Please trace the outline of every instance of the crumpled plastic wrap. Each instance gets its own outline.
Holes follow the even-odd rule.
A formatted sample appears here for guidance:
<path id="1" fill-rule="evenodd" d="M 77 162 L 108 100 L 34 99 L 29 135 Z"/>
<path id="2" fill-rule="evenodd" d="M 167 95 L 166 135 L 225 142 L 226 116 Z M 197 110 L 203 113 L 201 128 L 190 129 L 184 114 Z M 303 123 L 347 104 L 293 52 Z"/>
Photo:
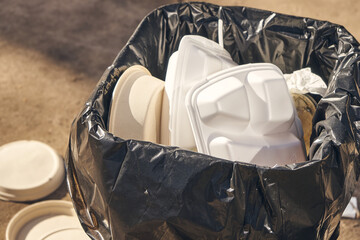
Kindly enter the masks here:
<path id="1" fill-rule="evenodd" d="M 66 157 L 67 179 L 70 194 L 82 225 L 90 237 L 94 239 L 252 239 L 336 239 L 339 233 L 339 220 L 353 192 L 355 183 L 359 176 L 359 150 L 360 106 L 359 89 L 360 53 L 359 44 L 344 27 L 329 22 L 285 15 L 243 7 L 223 7 L 202 3 L 183 3 L 161 7 L 146 16 L 126 45 L 120 52 L 111 66 L 105 71 L 92 95 L 74 121 L 71 129 L 68 149 Z M 195 33 L 217 41 L 218 17 L 224 21 L 224 45 L 236 62 L 240 64 L 259 62 L 275 63 L 285 74 L 308 66 L 325 81 L 328 87 L 325 95 L 320 101 L 314 118 L 309 162 L 282 167 L 270 168 L 229 161 L 173 147 L 163 146 L 148 142 L 121 139 L 107 132 L 107 120 L 112 91 L 118 78 L 127 67 L 136 64 L 144 65 L 156 77 L 164 79 L 169 57 L 177 49 L 182 36 Z"/>

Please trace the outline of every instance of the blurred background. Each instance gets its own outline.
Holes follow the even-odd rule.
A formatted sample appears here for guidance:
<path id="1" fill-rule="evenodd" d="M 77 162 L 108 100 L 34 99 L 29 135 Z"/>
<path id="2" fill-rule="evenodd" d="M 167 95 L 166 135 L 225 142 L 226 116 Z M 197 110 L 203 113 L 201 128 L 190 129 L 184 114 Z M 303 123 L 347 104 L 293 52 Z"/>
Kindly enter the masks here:
<path id="1" fill-rule="evenodd" d="M 92 0 L 83 1 L 77 0 L 49 1 L 39 0 L 23 1 L 19 0 L 0 0 L 0 102 L 0 113 L 0 145 L 17 140 L 30 139 L 42 141 L 52 146 L 63 156 L 66 150 L 71 123 L 91 93 L 106 67 L 110 65 L 142 19 L 151 11 L 161 5 L 186 1 L 164 0 L 143 1 L 137 0 L 108 1 Z M 277 0 L 232 0 L 224 1 L 213 0 L 205 1 L 219 5 L 232 5 L 252 7 L 292 15 L 324 20 L 343 25 L 356 39 L 360 40 L 360 2 L 356 0 L 305 0 L 299 1 Z M 8 222 L 17 211 L 29 204 L 27 203 L 14 203 L 0 201 L 0 236 L 3 236 Z M 340 239 L 360 239 L 360 220 L 341 220 Z M 65 183 L 47 199 L 69 199 Z"/>

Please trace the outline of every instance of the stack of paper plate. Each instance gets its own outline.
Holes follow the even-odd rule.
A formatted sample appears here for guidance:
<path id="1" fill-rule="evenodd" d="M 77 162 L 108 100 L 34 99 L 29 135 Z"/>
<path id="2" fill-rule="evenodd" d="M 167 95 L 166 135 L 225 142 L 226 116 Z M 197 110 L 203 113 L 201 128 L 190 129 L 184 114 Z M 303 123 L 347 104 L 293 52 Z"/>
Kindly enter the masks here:
<path id="1" fill-rule="evenodd" d="M 6 240 L 81 240 L 88 240 L 90 239 L 83 230 L 74 210 L 71 202 L 58 200 L 52 201 L 45 201 L 30 205 L 20 211 L 12 218 L 7 227 L 6 232 Z"/>
<path id="2" fill-rule="evenodd" d="M 65 173 L 63 161 L 59 156 L 52 148 L 45 144 L 37 141 L 17 141 L 2 146 L 0 149 L 0 199 L 12 201 L 33 201 L 45 197 L 57 189 L 63 182 Z"/>

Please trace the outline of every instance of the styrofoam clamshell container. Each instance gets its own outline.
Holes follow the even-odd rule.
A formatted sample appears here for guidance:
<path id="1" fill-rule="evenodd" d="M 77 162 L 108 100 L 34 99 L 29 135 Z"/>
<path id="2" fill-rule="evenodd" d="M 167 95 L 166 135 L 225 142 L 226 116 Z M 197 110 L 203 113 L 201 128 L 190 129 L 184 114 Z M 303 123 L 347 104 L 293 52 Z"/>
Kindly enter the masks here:
<path id="1" fill-rule="evenodd" d="M 23 140 L 9 143 L 0 147 L 0 199 L 10 201 L 31 201 L 43 198 L 57 189 L 63 182 L 65 175 L 64 163 L 61 157 L 51 147 L 44 143 L 37 141 L 31 141 Z"/>
<path id="2" fill-rule="evenodd" d="M 83 230 L 71 202 L 60 200 L 50 200 L 33 204 L 26 207 L 13 216 L 8 225 L 6 231 L 6 240 L 66 240 L 88 240 L 90 239 Z"/>
<path id="3" fill-rule="evenodd" d="M 205 80 L 207 76 L 221 70 L 238 65 L 232 60 L 232 59 L 229 53 L 217 43 L 201 36 L 187 35 L 182 38 L 180 42 L 178 51 L 172 54 L 169 60 L 165 83 L 165 89 L 169 102 L 169 118 L 170 144 L 187 149 L 194 149 L 196 145 L 192 131 L 185 104 L 186 93 L 197 83 Z"/>
<path id="4" fill-rule="evenodd" d="M 203 153 L 226 159 L 251 163 L 270 167 L 301 162 L 306 160 L 305 154 L 302 127 L 281 70 L 272 64 L 261 63 L 243 65 L 229 68 L 208 76 L 205 82 L 196 85 L 187 93 L 186 104 L 198 150 Z"/>

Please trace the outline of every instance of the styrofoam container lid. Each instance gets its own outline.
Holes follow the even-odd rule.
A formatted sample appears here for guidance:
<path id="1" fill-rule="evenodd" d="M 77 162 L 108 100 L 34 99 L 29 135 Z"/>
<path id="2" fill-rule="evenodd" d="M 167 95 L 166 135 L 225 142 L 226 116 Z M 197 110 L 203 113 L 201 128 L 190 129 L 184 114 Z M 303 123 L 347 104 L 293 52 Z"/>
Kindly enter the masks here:
<path id="1" fill-rule="evenodd" d="M 181 40 L 178 51 L 176 52 L 170 57 L 167 70 L 165 84 L 165 90 L 169 100 L 169 118 L 170 144 L 187 149 L 194 149 L 196 145 L 185 105 L 185 100 L 187 92 L 196 84 L 205 80 L 207 76 L 221 70 L 229 68 L 237 65 L 232 59 L 229 53 L 221 46 L 217 43 L 211 40 L 201 36 L 191 35 L 186 35 Z"/>
<path id="2" fill-rule="evenodd" d="M 21 210 L 13 216 L 8 225 L 6 231 L 6 240 L 61 240 L 88 240 L 90 239 L 83 230 L 75 212 L 72 203 L 68 201 L 58 200 L 52 200 L 48 201 L 45 201 L 30 205 Z"/>
<path id="3" fill-rule="evenodd" d="M 33 201 L 45 197 L 57 189 L 62 183 L 64 179 L 65 173 L 63 161 L 60 157 L 51 147 L 44 143 L 37 141 L 31 141 L 23 140 L 6 144 L 0 147 L 0 199 L 11 201 Z"/>
<path id="4" fill-rule="evenodd" d="M 285 81 L 281 72 L 275 65 L 271 64 L 260 63 L 243 65 L 223 70 L 207 77 L 207 81 L 194 86 L 188 93 L 186 100 L 187 108 L 199 152 L 235 161 L 242 161 L 271 167 L 275 165 L 282 165 L 305 161 L 305 153 L 302 142 L 303 136 L 301 122 L 297 120 L 296 112 Z"/>

